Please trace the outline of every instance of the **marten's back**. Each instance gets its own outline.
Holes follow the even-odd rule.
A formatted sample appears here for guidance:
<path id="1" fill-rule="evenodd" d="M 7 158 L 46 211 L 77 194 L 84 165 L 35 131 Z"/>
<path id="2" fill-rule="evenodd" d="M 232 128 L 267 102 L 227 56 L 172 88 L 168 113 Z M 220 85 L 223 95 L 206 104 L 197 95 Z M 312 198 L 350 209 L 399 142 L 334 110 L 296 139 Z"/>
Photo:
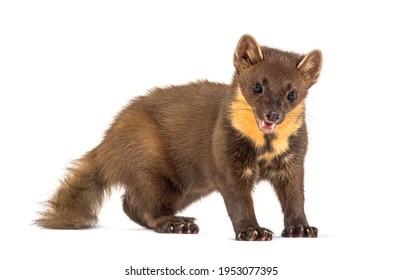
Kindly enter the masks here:
<path id="1" fill-rule="evenodd" d="M 173 86 L 165 88 L 155 88 L 146 95 L 135 99 L 117 116 L 115 121 L 105 135 L 104 141 L 97 149 L 103 165 L 107 165 L 106 172 L 118 175 L 111 183 L 120 183 L 120 174 L 131 174 L 130 170 L 138 170 L 138 168 L 153 168 L 179 185 L 210 184 L 202 179 L 210 172 L 212 157 L 212 139 L 217 120 L 222 107 L 230 94 L 230 85 L 201 81 L 179 86 Z M 106 177 L 112 177 L 107 173 Z M 127 172 L 122 172 L 123 168 Z M 133 164 L 137 164 L 134 168 Z"/>

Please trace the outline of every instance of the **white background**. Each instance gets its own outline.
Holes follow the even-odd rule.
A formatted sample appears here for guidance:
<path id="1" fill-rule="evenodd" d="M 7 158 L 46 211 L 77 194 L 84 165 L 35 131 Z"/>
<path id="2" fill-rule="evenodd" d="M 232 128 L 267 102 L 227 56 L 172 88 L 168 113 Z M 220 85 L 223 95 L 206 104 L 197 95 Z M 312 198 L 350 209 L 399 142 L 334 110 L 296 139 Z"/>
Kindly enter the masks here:
<path id="1" fill-rule="evenodd" d="M 402 50 L 400 5 L 395 1 L 198 1 L 0 1 L 0 93 L 1 259 L 0 279 L 128 279 L 134 276 L 124 276 L 124 269 L 130 266 L 206 268 L 218 270 L 219 266 L 279 266 L 279 275 L 272 279 L 359 279 L 370 276 L 400 280 L 401 222 L 401 105 Z M 321 49 L 324 57 L 322 75 L 308 96 L 308 120 L 310 143 L 306 166 L 306 211 L 310 224 L 319 227 L 319 239 L 284 239 L 280 237 L 283 217 L 276 198 L 267 182 L 258 186 L 255 193 L 255 207 L 260 224 L 273 230 L 277 236 L 270 242 L 234 242 L 234 234 L 221 197 L 217 193 L 188 208 L 183 214 L 196 217 L 202 231 L 197 235 L 159 235 L 130 222 L 121 209 L 120 193 L 116 192 L 105 204 L 100 217 L 100 226 L 94 229 L 78 231 L 61 231 L 38 229 L 30 224 L 40 209 L 38 202 L 47 199 L 55 189 L 68 163 L 99 143 L 104 131 L 118 111 L 134 96 L 143 94 L 152 87 L 183 83 L 203 78 L 230 83 L 233 71 L 232 56 L 238 40 L 243 33 L 250 33 L 263 45 L 305 53 L 315 48 Z M 264 279 L 264 276 L 205 276 L 188 279 Z M 177 279 L 173 277 L 136 277 L 136 279 Z"/>

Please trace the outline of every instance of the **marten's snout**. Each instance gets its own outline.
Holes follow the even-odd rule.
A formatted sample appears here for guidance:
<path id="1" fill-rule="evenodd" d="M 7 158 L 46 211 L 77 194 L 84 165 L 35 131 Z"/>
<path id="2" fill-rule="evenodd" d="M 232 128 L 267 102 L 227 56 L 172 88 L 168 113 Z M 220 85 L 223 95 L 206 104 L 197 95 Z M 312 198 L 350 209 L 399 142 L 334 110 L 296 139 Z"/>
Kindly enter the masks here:
<path id="1" fill-rule="evenodd" d="M 273 110 L 269 110 L 266 114 L 267 121 L 274 123 L 276 123 L 280 121 L 282 117 L 282 114 L 280 112 Z"/>
<path id="2" fill-rule="evenodd" d="M 259 129 L 264 133 L 268 134 L 273 132 L 277 124 L 279 124 L 282 122 L 283 116 L 281 112 L 274 110 L 270 110 L 266 113 L 265 113 L 263 119 L 256 118 Z"/>

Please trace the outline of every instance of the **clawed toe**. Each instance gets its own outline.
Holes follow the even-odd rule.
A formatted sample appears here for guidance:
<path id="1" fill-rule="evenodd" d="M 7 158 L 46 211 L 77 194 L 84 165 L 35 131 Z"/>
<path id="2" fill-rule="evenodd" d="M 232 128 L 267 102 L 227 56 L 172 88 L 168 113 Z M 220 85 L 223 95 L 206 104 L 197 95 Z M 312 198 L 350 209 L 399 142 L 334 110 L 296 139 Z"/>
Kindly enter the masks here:
<path id="1" fill-rule="evenodd" d="M 195 234 L 199 232 L 199 228 L 197 224 L 193 222 L 196 220 L 194 218 L 180 217 L 173 217 L 173 218 L 165 220 L 164 221 L 159 223 L 155 229 L 157 232 L 162 233 L 168 233 L 189 234 Z"/>
<path id="2" fill-rule="evenodd" d="M 268 229 L 259 227 L 257 228 L 248 228 L 247 230 L 238 232 L 236 235 L 236 240 L 245 241 L 269 241 L 272 239 L 273 233 Z"/>
<path id="3" fill-rule="evenodd" d="M 306 226 L 290 226 L 286 228 L 285 228 L 282 233 L 282 237 L 299 237 L 312 238 L 316 238 L 318 235 L 318 229 L 314 227 Z"/>

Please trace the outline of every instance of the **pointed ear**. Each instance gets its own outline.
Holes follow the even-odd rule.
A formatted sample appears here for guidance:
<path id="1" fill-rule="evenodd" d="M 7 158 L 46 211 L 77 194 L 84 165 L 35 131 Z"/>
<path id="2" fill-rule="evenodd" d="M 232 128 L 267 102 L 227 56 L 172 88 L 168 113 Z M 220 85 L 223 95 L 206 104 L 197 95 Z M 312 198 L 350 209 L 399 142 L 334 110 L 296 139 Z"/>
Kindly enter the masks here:
<path id="1" fill-rule="evenodd" d="M 316 83 L 320 74 L 322 63 L 322 54 L 320 50 L 313 50 L 303 57 L 301 61 L 298 65 L 297 67 L 301 72 L 304 78 L 310 85 L 310 86 Z"/>
<path id="2" fill-rule="evenodd" d="M 234 55 L 234 65 L 237 71 L 242 68 L 246 68 L 264 59 L 260 47 L 255 39 L 250 35 L 245 34 L 241 37 L 237 45 Z"/>

